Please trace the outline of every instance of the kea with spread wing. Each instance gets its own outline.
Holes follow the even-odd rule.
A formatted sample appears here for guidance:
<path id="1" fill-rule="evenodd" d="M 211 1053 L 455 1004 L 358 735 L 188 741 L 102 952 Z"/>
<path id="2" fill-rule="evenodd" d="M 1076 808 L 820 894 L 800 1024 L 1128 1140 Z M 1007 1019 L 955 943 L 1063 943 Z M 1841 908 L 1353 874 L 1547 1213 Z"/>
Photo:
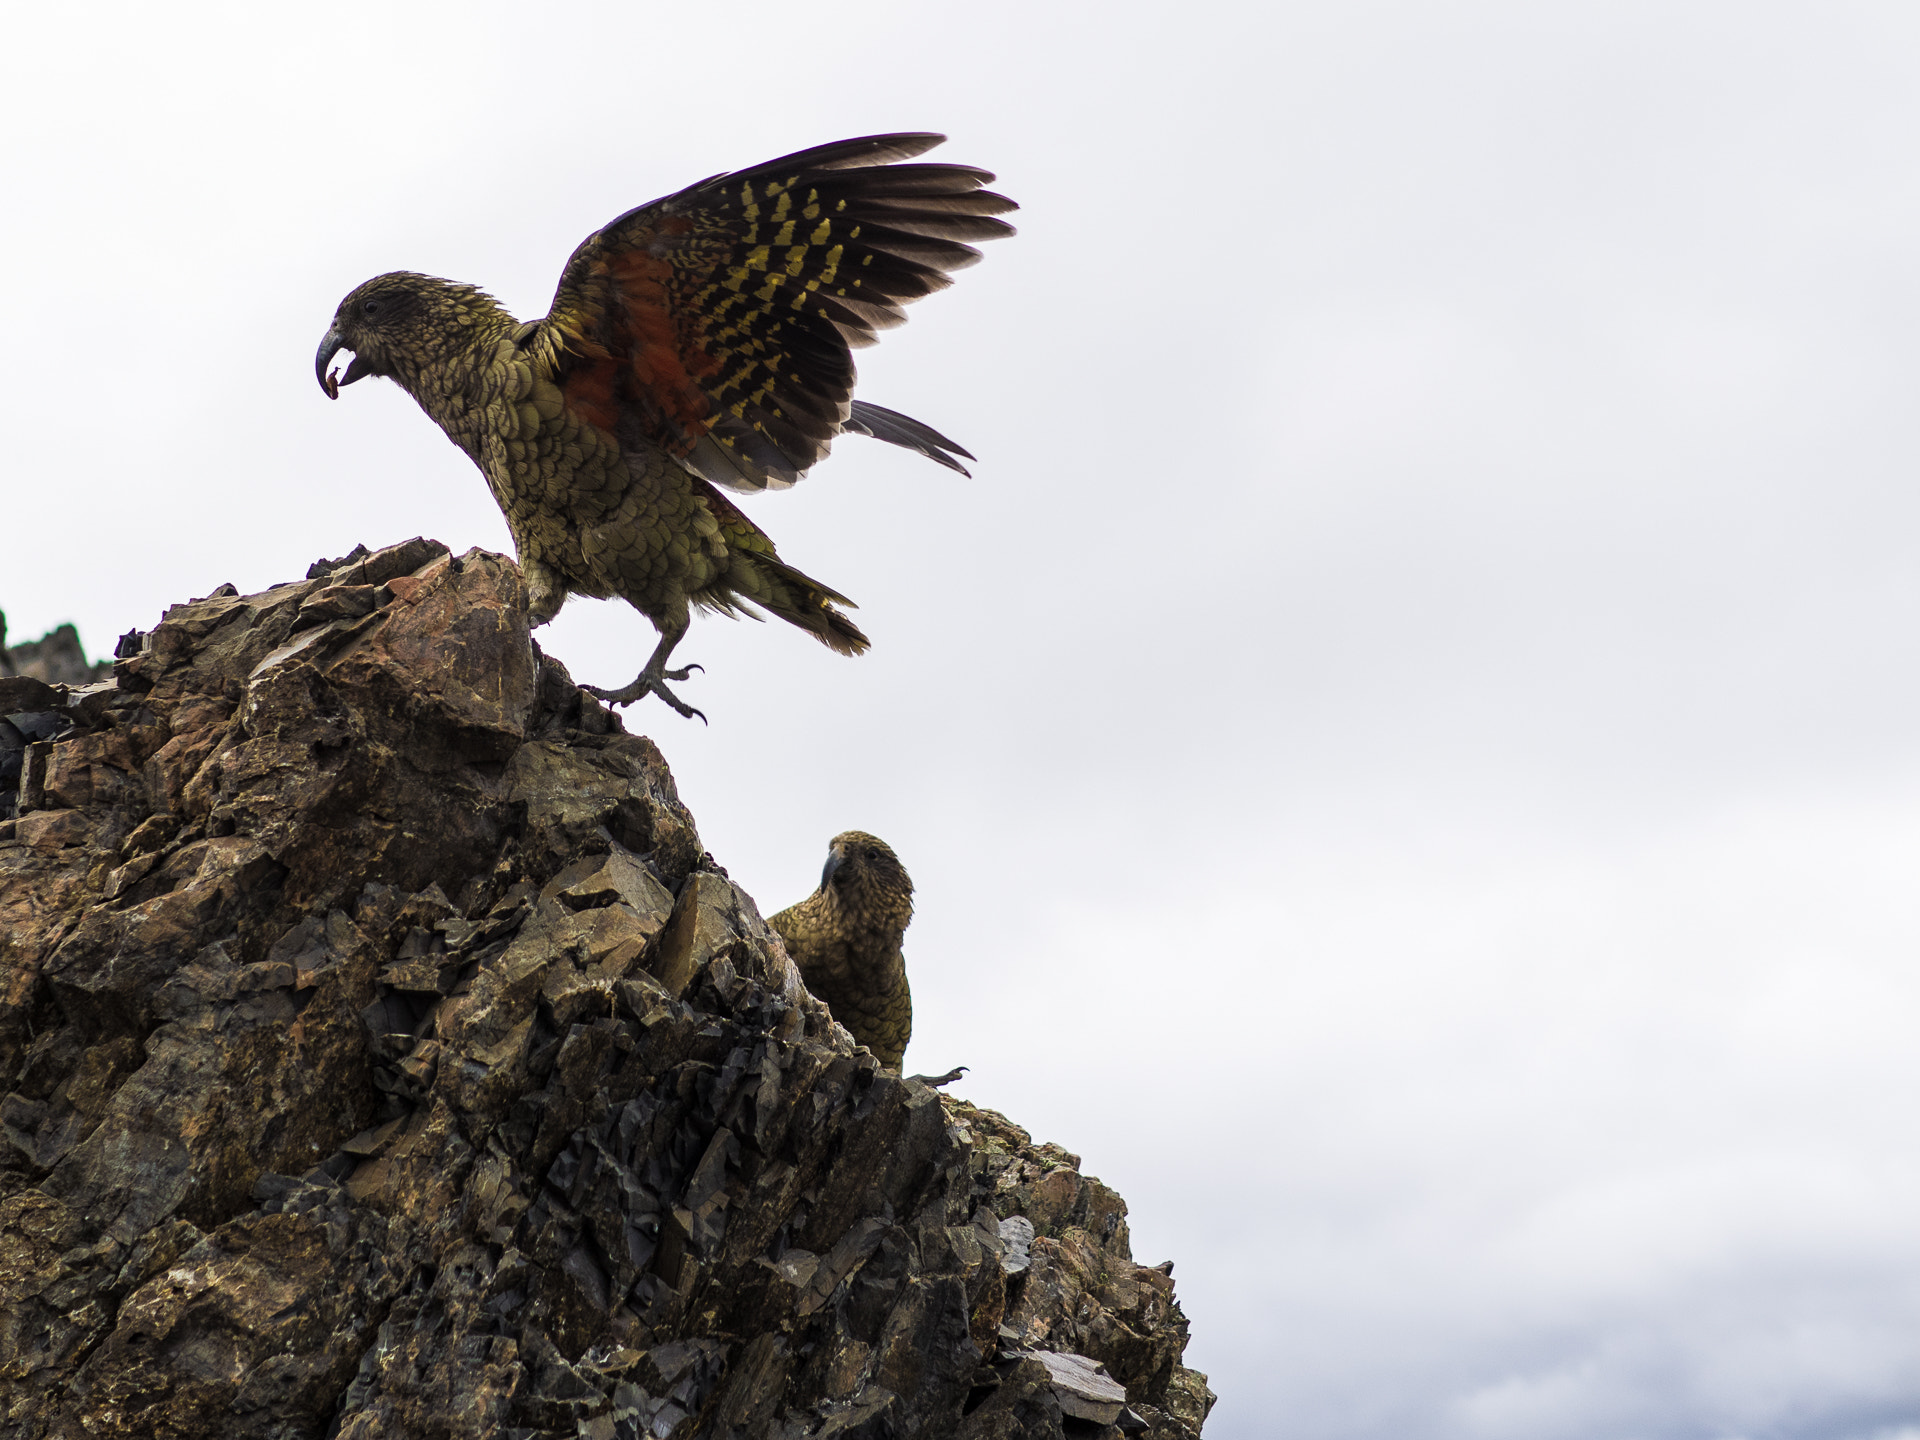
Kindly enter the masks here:
<path id="1" fill-rule="evenodd" d="M 841 610 L 847 598 L 781 561 L 771 540 L 720 492 L 787 487 L 803 477 L 841 433 L 869 434 L 959 469 L 968 452 L 917 420 L 852 398 L 856 372 L 850 352 L 904 319 L 902 305 L 949 284 L 948 273 L 980 258 L 972 243 L 1010 234 L 1011 201 L 983 188 L 994 176 L 973 166 L 907 162 L 942 142 L 938 134 L 901 134 L 845 140 L 708 180 L 624 214 L 583 242 L 566 265 L 549 315 L 523 324 L 478 288 L 403 271 L 369 279 L 342 300 L 315 360 L 326 393 L 371 374 L 395 379 L 483 472 L 509 524 L 536 626 L 553 618 L 570 594 L 624 598 L 654 622 L 660 643 L 631 685 L 591 692 L 616 705 L 654 694 L 684 716 L 699 714 L 668 688 L 692 670 L 666 668 L 695 608 L 734 614 L 757 607 L 803 629 L 842 655 L 863 653 L 869 641 Z M 327 368 L 342 348 L 355 355 L 343 374 Z"/>
<path id="2" fill-rule="evenodd" d="M 865 832 L 849 831 L 833 837 L 818 889 L 805 899 L 773 915 L 768 923 L 782 938 L 808 989 L 827 1005 L 834 1018 L 889 1069 L 899 1071 L 912 1029 L 911 998 L 902 951 L 902 937 L 912 918 L 913 883 L 893 850 L 884 842 Z"/>

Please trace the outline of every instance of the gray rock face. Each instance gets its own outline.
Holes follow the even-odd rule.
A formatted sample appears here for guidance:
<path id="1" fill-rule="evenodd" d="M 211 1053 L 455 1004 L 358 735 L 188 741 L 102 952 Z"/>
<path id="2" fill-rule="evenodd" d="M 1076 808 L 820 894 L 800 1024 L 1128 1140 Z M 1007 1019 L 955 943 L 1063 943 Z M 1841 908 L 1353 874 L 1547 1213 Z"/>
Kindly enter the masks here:
<path id="1" fill-rule="evenodd" d="M 151 634 L 128 638 L 109 682 L 1 679 L 0 711 L 34 716 L 0 826 L 0 1436 L 667 1437 L 1197 1435 L 1212 1395 L 1179 1361 L 1187 1333 L 1167 1273 L 1132 1263 L 1120 1198 L 1005 1120 L 878 1069 L 807 991 L 753 903 L 708 858 L 662 758 L 530 645 L 517 572 L 505 558 L 418 541 L 317 566 L 305 582 L 175 606 Z"/>

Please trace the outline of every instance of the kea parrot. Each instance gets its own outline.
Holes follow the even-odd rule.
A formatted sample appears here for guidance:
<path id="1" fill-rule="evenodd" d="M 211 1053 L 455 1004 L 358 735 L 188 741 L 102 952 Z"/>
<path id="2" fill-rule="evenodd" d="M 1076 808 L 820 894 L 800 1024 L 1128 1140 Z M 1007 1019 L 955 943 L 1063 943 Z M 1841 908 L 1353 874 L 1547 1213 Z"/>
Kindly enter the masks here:
<path id="1" fill-rule="evenodd" d="M 522 324 L 479 288 L 409 272 L 383 273 L 352 290 L 340 304 L 316 355 L 315 373 L 327 395 L 370 374 L 396 380 L 483 472 L 513 536 L 534 626 L 554 618 L 570 594 L 625 599 L 652 621 L 661 639 L 637 679 L 621 689 L 589 691 L 616 706 L 654 694 L 683 716 L 700 716 L 668 687 L 698 667 L 666 668 L 695 608 L 731 614 L 764 609 L 848 656 L 867 650 L 868 640 L 838 607 L 853 602 L 781 561 L 771 540 L 720 492 L 786 488 L 804 476 L 841 433 L 866 434 L 913 450 L 963 473 L 967 451 L 916 419 L 851 398 L 857 374 L 850 351 L 904 320 L 902 305 L 950 284 L 949 273 L 981 258 L 971 243 L 1009 235 L 1013 202 L 985 188 L 992 173 L 956 163 L 904 163 L 942 143 L 943 135 L 914 132 L 843 140 L 710 179 L 625 213 L 586 239 L 567 262 L 548 316 Z M 341 349 L 354 352 L 344 374 L 327 366 Z"/>
<path id="2" fill-rule="evenodd" d="M 911 997 L 901 948 L 903 935 L 912 918 L 913 882 L 893 850 L 876 836 L 860 831 L 848 831 L 833 837 L 818 889 L 805 899 L 773 915 L 768 923 L 782 938 L 808 989 L 827 1005 L 834 1018 L 889 1069 L 899 1071 L 912 1029 Z"/>

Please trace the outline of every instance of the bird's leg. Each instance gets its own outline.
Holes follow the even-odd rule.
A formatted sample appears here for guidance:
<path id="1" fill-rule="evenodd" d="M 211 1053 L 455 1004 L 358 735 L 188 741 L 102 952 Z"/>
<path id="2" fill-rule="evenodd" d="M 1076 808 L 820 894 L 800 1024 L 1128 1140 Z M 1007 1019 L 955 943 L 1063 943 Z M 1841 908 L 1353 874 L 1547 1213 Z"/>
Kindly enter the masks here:
<path id="1" fill-rule="evenodd" d="M 689 620 L 683 615 L 677 623 L 664 629 L 659 643 L 640 675 L 630 684 L 618 690 L 609 690 L 588 686 L 583 688 L 609 705 L 626 705 L 651 694 L 656 695 L 678 713 L 688 718 L 699 718 L 706 724 L 705 714 L 683 702 L 666 687 L 665 680 L 684 681 L 700 666 L 693 664 L 673 670 L 664 669 L 666 660 L 688 628 Z"/>
<path id="2" fill-rule="evenodd" d="M 542 562 L 527 557 L 527 547 L 516 538 L 516 548 L 521 555 L 519 566 L 527 592 L 529 626 L 535 628 L 547 624 L 558 614 L 568 598 L 568 586 L 558 572 Z"/>

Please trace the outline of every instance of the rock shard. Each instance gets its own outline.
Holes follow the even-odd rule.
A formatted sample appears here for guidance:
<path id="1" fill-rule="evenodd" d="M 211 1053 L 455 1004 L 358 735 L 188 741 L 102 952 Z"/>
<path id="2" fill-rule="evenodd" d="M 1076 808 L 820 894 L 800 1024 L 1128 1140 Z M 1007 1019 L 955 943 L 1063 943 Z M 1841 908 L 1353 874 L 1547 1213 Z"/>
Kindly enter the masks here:
<path id="1" fill-rule="evenodd" d="M 412 1437 L 1197 1436 L 1213 1395 L 1180 1361 L 1188 1330 L 1165 1272 L 1132 1262 L 1120 1197 L 1003 1118 L 878 1069 L 809 993 L 752 901 L 710 861 L 661 757 L 530 644 L 517 571 L 504 557 L 417 540 L 316 565 L 307 579 L 243 597 L 228 585 L 122 642 L 110 681 L 5 678 L 0 714 L 21 738 L 17 776 L 0 807 L 0 1436 Z"/>

